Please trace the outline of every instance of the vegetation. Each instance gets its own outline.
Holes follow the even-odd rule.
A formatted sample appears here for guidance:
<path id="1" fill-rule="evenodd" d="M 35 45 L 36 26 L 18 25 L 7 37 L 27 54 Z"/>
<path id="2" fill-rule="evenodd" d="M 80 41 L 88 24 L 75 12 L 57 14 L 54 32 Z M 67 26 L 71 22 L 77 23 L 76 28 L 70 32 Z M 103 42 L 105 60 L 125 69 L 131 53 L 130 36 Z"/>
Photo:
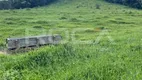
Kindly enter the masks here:
<path id="1" fill-rule="evenodd" d="M 0 1 L 0 9 L 13 9 L 17 8 L 15 9 L 26 8 L 30 8 L 40 6 L 46 5 L 56 0 L 6 0 L 8 1 L 3 0 L 5 1 Z"/>
<path id="2" fill-rule="evenodd" d="M 28 9 L 3 10 L 0 10 L 0 50 L 5 46 L 5 39 L 9 37 L 21 37 L 34 35 L 43 35 L 43 29 L 48 33 L 52 28 L 53 34 L 57 33 L 62 35 L 64 40 L 65 35 L 65 31 L 69 31 L 69 35 L 70 37 L 75 29 L 87 29 L 76 32 L 75 37 L 79 40 L 83 41 L 88 40 L 92 40 L 92 44 L 78 44 L 80 43 L 73 44 L 74 41 L 70 38 L 68 44 L 54 45 L 42 47 L 38 49 L 32 50 L 28 52 L 22 53 L 18 53 L 13 55 L 9 54 L 5 55 L 0 54 L 0 80 L 141 80 L 142 78 L 142 46 L 142 36 L 141 32 L 142 28 L 142 11 L 140 10 L 134 9 L 120 5 L 105 2 L 104 0 L 60 0 L 55 3 L 48 6 L 39 7 Z M 103 30 L 107 29 L 108 34 L 102 35 Z M 95 43 L 99 36 L 100 39 L 99 42 Z M 28 29 L 29 31 L 29 35 L 25 34 Z M 114 40 L 113 45 L 110 38 Z"/>
<path id="3" fill-rule="evenodd" d="M 127 5 L 135 8 L 142 9 L 142 0 L 105 0 L 113 3 L 117 3 Z"/>

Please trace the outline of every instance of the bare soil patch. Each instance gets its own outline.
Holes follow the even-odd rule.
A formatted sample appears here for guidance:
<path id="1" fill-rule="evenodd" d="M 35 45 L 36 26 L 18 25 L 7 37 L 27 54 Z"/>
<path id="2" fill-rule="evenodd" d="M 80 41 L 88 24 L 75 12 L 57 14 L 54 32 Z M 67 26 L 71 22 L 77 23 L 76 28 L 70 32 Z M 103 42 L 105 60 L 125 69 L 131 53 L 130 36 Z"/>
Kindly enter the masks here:
<path id="1" fill-rule="evenodd" d="M 2 51 L 0 51 L 0 54 L 6 54 L 6 52 Z"/>

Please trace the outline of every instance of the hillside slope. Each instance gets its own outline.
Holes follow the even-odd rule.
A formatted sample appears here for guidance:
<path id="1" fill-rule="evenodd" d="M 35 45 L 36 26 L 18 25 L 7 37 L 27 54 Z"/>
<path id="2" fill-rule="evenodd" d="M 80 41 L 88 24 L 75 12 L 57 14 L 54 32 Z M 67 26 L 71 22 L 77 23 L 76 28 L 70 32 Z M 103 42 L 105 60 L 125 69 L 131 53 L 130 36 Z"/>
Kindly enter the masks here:
<path id="1" fill-rule="evenodd" d="M 42 29 L 46 30 L 47 32 L 51 29 L 54 29 L 53 33 L 58 33 L 65 37 L 65 30 L 70 32 L 69 36 L 71 36 L 74 30 L 79 29 L 80 31 L 75 34 L 76 39 L 82 41 L 87 40 L 91 40 L 94 42 L 90 44 L 74 44 L 71 38 L 69 39 L 70 43 L 59 45 L 53 46 L 48 46 L 42 47 L 37 50 L 33 50 L 25 54 L 7 55 L 0 55 L 0 79 L 9 80 L 66 80 L 111 80 L 142 80 L 142 69 L 141 71 L 142 65 L 142 50 L 141 52 L 142 45 L 141 36 L 142 36 L 141 32 L 142 28 L 141 26 L 142 18 L 142 11 L 129 8 L 125 6 L 108 3 L 102 0 L 60 0 L 55 3 L 48 6 L 29 9 L 13 10 L 0 10 L 0 44 L 1 47 L 4 47 L 5 43 L 5 39 L 8 37 L 20 37 L 25 36 L 26 30 L 31 30 L 28 36 L 33 35 L 42 35 Z M 107 29 L 109 34 L 102 35 L 104 29 Z M 98 43 L 94 43 L 97 38 L 100 39 Z M 115 44 L 112 44 L 112 40 L 114 40 Z M 85 30 L 81 30 L 82 29 L 87 29 Z"/>

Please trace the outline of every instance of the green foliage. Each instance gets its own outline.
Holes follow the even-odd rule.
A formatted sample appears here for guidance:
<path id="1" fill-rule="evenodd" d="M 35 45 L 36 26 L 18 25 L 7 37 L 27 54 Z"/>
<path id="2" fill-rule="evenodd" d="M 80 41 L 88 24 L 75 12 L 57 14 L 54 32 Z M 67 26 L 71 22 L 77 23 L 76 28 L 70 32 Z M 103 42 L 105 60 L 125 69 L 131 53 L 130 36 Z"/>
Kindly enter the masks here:
<path id="1" fill-rule="evenodd" d="M 3 9 L 15 9 L 26 8 L 30 8 L 40 6 L 46 5 L 56 0 L 9 0 L 7 1 L 0 1 L 0 8 Z M 8 6 L 7 7 L 7 5 L 8 5 Z"/>
<path id="2" fill-rule="evenodd" d="M 7 9 L 11 8 L 11 4 L 10 6 L 9 2 L 5 1 L 0 1 L 0 9 Z"/>
<path id="3" fill-rule="evenodd" d="M 117 3 L 127 5 L 135 8 L 142 9 L 142 0 L 105 0 L 113 3 Z"/>
<path id="4" fill-rule="evenodd" d="M 3 10 L 0 10 L 1 17 L 0 20 L 0 49 L 5 46 L 5 39 L 9 37 L 25 37 L 25 30 L 30 28 L 29 35 L 35 36 L 43 34 L 43 28 L 48 32 L 51 28 L 53 30 L 53 34 L 56 33 L 61 33 L 62 36 L 66 38 L 66 31 L 68 31 L 71 37 L 73 32 L 77 27 L 77 31 L 74 36 L 79 40 L 93 40 L 94 43 L 97 37 L 98 38 L 102 30 L 107 29 L 109 34 L 104 34 L 104 36 L 100 36 L 101 40 L 96 44 L 69 44 L 50 46 L 41 47 L 37 49 L 28 52 L 11 55 L 11 54 L 4 55 L 0 54 L 0 80 L 141 80 L 142 78 L 142 34 L 142 29 L 141 25 L 142 20 L 141 16 L 142 12 L 141 10 L 133 9 L 118 5 L 108 3 L 103 0 L 59 0 L 59 2 L 48 6 L 28 9 Z M 112 38 L 116 44 L 111 44 L 108 38 Z M 101 5 L 99 9 L 96 8 L 96 4 Z M 83 29 L 86 28 L 88 29 L 79 31 L 78 29 Z M 69 42 L 72 42 L 71 38 Z M 77 8 L 76 6 L 81 6 Z M 59 29 L 63 28 L 63 30 Z"/>

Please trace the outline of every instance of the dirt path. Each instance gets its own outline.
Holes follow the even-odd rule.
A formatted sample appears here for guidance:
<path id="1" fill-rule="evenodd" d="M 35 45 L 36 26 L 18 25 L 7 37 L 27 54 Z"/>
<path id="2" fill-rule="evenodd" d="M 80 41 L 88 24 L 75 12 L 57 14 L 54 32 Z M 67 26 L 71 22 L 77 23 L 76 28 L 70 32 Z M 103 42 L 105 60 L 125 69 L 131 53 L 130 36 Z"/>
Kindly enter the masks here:
<path id="1" fill-rule="evenodd" d="M 0 54 L 7 54 L 5 52 L 1 51 L 0 50 Z"/>

